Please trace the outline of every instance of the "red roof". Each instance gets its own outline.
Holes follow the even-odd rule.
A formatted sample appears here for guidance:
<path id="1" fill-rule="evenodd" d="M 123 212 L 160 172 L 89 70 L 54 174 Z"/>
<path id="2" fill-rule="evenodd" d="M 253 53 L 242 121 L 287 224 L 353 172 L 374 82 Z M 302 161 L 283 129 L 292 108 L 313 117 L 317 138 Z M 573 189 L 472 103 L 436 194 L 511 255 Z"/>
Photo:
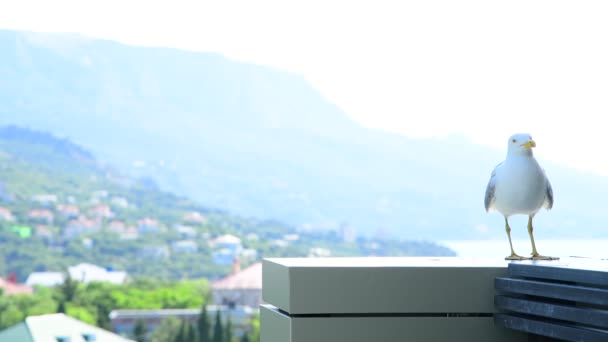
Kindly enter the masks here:
<path id="1" fill-rule="evenodd" d="M 0 289 L 2 289 L 4 295 L 30 294 L 34 293 L 32 287 L 22 284 L 18 284 L 7 281 L 1 278 L 0 279 Z"/>
<path id="2" fill-rule="evenodd" d="M 235 274 L 230 275 L 213 283 L 212 286 L 213 289 L 262 289 L 262 263 L 258 262 Z"/>

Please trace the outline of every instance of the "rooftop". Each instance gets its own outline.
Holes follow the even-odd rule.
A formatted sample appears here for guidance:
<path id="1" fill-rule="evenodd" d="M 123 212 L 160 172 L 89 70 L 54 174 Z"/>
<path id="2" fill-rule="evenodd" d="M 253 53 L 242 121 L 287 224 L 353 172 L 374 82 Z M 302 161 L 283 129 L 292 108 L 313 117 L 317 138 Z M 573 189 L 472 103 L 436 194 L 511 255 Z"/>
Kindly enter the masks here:
<path id="1" fill-rule="evenodd" d="M 262 263 L 259 262 L 252 265 L 237 273 L 228 276 L 213 283 L 212 286 L 213 289 L 262 289 Z"/>
<path id="2" fill-rule="evenodd" d="M 61 313 L 36 316 L 31 316 L 26 318 L 24 322 L 15 325 L 0 332 L 0 342 L 12 342 L 16 341 L 23 342 L 42 342 L 57 341 L 60 337 L 69 338 L 69 342 L 87 342 L 86 336 L 90 336 L 94 338 L 87 341 L 112 342 L 134 342 L 111 332 L 85 323 Z"/>

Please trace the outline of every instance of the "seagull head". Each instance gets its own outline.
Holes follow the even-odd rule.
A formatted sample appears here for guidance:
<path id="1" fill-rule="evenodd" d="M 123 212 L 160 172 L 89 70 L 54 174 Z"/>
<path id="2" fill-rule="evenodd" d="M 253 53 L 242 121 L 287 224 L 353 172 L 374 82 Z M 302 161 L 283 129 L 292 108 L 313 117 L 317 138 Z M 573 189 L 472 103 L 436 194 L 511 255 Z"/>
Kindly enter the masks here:
<path id="1" fill-rule="evenodd" d="M 517 155 L 532 156 L 532 148 L 536 147 L 536 143 L 529 134 L 518 133 L 513 135 L 509 138 L 508 145 L 508 155 Z"/>

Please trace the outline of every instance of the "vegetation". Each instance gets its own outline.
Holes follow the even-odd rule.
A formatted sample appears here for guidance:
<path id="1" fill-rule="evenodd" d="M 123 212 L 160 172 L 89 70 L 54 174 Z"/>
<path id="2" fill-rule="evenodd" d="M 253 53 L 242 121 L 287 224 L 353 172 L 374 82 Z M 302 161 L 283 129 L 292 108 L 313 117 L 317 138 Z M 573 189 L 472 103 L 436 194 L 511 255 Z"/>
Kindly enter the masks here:
<path id="1" fill-rule="evenodd" d="M 170 279 L 217 278 L 229 272 L 231 266 L 213 263 L 214 248 L 209 241 L 223 234 L 231 234 L 241 238 L 243 247 L 255 253 L 241 261 L 246 264 L 263 257 L 307 256 L 315 249 L 336 256 L 363 255 L 452 255 L 450 250 L 430 243 L 406 241 L 384 241 L 370 238 L 346 239 L 338 231 L 299 231 L 294 227 L 278 222 L 239 217 L 217 210 L 206 208 L 188 199 L 159 190 L 152 182 L 131 179 L 96 161 L 89 152 L 67 141 L 45 134 L 14 127 L 0 129 L 0 206 L 10 211 L 14 217 L 12 221 L 0 219 L 0 272 L 16 272 L 21 282 L 33 271 L 58 271 L 75 264 L 85 262 L 127 271 L 134 278 L 147 277 Z M 68 226 L 78 220 L 85 220 L 96 227 L 70 235 L 66 234 Z M 174 250 L 174 242 L 190 240 L 197 246 L 197 251 L 181 252 Z M 49 211 L 53 219 L 30 217 L 33 209 Z M 146 232 L 139 230 L 144 219 L 154 222 L 156 230 Z M 67 205 L 77 208 L 78 215 L 68 216 L 61 212 L 60 208 Z M 185 216 L 190 213 L 200 214 L 200 221 L 189 222 Z M 186 237 L 179 229 L 184 226 L 193 230 Z M 39 199 L 40 195 L 53 197 L 47 202 Z M 100 206 L 108 212 L 96 213 Z M 119 230 L 110 228 L 113 224 L 119 226 Z M 128 232 L 136 235 L 126 236 Z"/>
<path id="2" fill-rule="evenodd" d="M 0 296 L 0 330 L 21 321 L 28 316 L 59 312 L 60 307 L 65 307 L 64 313 L 91 324 L 107 329 L 111 328 L 109 318 L 110 311 L 117 309 L 151 309 L 194 308 L 201 307 L 209 295 L 209 283 L 205 280 L 155 281 L 142 279 L 123 285 L 114 285 L 109 283 L 93 282 L 85 284 L 74 281 L 66 281 L 63 285 L 54 288 L 38 287 L 34 295 Z"/>

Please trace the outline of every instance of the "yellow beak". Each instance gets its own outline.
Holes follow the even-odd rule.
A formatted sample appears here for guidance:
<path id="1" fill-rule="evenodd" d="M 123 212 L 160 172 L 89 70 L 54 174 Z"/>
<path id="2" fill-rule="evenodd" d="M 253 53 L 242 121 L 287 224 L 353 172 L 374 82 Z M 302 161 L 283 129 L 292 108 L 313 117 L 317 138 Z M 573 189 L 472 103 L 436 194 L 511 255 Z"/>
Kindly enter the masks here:
<path id="1" fill-rule="evenodd" d="M 528 148 L 532 148 L 536 147 L 536 144 L 534 140 L 530 140 L 520 146 Z"/>

